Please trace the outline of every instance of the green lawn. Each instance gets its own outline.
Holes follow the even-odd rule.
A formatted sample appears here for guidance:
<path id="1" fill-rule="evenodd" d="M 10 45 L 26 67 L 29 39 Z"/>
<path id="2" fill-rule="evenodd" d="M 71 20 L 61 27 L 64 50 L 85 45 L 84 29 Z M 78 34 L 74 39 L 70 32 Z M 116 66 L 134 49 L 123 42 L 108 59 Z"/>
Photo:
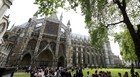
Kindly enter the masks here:
<path id="1" fill-rule="evenodd" d="M 110 69 L 84 69 L 83 72 L 84 73 L 84 77 L 86 77 L 87 73 L 86 75 L 87 71 L 89 71 L 91 75 L 92 74 L 96 71 L 94 70 L 98 70 L 98 72 L 101 71 L 106 71 L 104 72 L 109 71 L 110 71 L 112 75 L 112 77 L 118 77 L 118 73 L 119 71 L 122 75 L 122 77 L 124 73 L 127 72 L 129 73 L 129 77 L 130 75 L 130 69 L 120 69 L 116 68 L 118 69 L 112 68 L 108 68 Z M 140 75 L 140 69 L 135 69 L 135 73 L 137 71 Z"/>
<path id="2" fill-rule="evenodd" d="M 30 77 L 30 75 L 28 74 L 24 75 L 26 74 L 22 74 L 18 75 L 14 75 L 13 77 Z"/>
<path id="3" fill-rule="evenodd" d="M 83 70 L 84 76 L 85 77 L 88 75 L 86 74 L 88 70 L 89 71 L 91 75 L 92 74 L 96 71 L 94 70 L 98 70 L 98 72 L 101 71 L 110 71 L 112 75 L 112 77 L 118 77 L 118 73 L 119 71 L 122 75 L 127 71 L 129 73 L 129 77 L 130 77 L 130 69 L 120 69 L 116 68 L 118 69 L 113 68 L 105 69 L 87 69 L 87 68 Z M 30 77 L 30 75 L 28 74 L 17 74 L 12 77 Z M 137 71 L 140 75 L 140 69 L 135 69 L 135 73 Z"/>

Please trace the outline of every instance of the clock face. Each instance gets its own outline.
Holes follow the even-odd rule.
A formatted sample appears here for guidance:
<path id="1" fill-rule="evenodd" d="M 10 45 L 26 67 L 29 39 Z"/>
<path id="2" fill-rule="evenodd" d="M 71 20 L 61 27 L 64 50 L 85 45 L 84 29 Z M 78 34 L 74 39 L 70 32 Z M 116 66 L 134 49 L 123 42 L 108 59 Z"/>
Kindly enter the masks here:
<path id="1" fill-rule="evenodd" d="M 4 31 L 5 25 L 5 23 L 1 23 L 0 26 L 0 33 Z"/>

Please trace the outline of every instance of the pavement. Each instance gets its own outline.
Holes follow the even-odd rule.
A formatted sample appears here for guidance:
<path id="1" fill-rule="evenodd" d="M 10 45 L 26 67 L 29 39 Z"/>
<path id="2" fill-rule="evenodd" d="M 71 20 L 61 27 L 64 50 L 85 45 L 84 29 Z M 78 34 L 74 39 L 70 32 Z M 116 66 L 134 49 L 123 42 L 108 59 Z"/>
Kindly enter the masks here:
<path id="1" fill-rule="evenodd" d="M 31 73 L 19 72 L 15 72 L 14 75 L 24 75 L 29 74 Z M 44 76 L 44 72 L 40 73 L 42 74 L 42 77 L 46 77 Z"/>

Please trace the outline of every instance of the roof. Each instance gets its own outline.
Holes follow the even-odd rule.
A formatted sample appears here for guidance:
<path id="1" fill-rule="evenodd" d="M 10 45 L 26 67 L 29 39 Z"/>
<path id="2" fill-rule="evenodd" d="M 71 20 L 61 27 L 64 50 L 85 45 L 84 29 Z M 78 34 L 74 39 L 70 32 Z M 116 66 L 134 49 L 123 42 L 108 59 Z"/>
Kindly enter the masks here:
<path id="1" fill-rule="evenodd" d="M 59 22 L 58 18 L 56 14 L 53 14 L 46 19 L 53 22 L 59 23 Z"/>
<path id="2" fill-rule="evenodd" d="M 26 28 L 28 23 L 29 22 L 26 22 L 20 25 L 19 26 L 19 27 L 24 28 Z"/>
<path id="3" fill-rule="evenodd" d="M 85 40 L 89 40 L 90 37 L 88 36 L 83 35 L 75 33 L 72 33 L 71 35 L 72 39 L 80 39 Z"/>

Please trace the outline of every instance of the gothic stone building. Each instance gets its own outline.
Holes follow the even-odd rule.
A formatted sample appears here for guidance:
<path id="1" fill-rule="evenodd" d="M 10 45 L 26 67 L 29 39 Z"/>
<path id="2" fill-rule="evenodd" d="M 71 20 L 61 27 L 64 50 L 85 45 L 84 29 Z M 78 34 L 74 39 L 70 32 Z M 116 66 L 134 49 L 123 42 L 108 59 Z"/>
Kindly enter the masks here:
<path id="1" fill-rule="evenodd" d="M 60 17 L 60 21 L 56 15 L 52 15 L 52 16 L 39 19 L 35 17 L 29 19 L 28 22 L 18 26 L 16 26 L 12 28 L 5 33 L 4 40 L 6 41 L 5 48 L 2 48 L 2 50 L 10 51 L 10 52 L 7 63 L 13 65 L 30 65 L 32 64 L 37 65 L 56 66 L 79 66 L 83 65 L 85 66 L 90 65 L 106 67 L 112 67 L 114 63 L 113 60 L 109 42 L 105 43 L 103 48 L 102 51 L 98 51 L 94 48 L 90 46 L 90 42 L 89 37 L 79 35 L 71 33 L 70 22 L 69 20 L 67 26 L 65 26 L 62 22 L 62 16 Z"/>
<path id="2" fill-rule="evenodd" d="M 7 29 L 9 24 L 9 19 L 8 21 L 9 16 L 5 16 L 6 11 L 9 9 L 12 4 L 13 0 L 0 0 L 0 47 L 3 47 L 4 45 L 3 46 L 4 42 L 2 38 Z M 7 52 L 0 50 L 0 66 L 4 66 L 6 62 L 8 54 L 10 53 L 8 52 Z"/>

